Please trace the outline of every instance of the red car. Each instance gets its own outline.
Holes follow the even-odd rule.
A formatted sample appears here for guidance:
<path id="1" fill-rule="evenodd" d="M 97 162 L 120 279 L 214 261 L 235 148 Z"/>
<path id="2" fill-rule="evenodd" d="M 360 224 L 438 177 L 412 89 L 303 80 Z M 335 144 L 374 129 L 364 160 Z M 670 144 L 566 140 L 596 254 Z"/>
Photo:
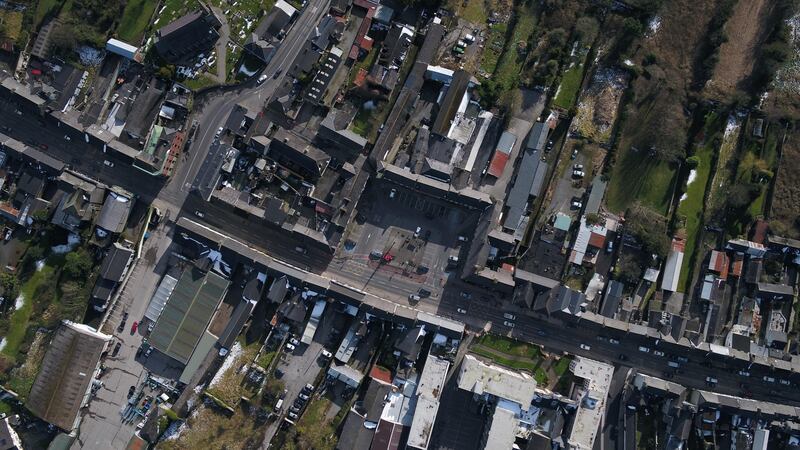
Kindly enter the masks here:
<path id="1" fill-rule="evenodd" d="M 131 333 L 135 333 L 137 331 L 138 327 L 138 321 L 134 321 L 131 328 Z"/>

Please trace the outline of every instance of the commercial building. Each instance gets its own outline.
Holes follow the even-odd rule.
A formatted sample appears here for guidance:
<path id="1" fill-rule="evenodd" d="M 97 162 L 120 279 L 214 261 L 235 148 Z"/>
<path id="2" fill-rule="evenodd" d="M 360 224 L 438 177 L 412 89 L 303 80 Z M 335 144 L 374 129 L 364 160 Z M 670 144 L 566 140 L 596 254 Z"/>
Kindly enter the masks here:
<path id="1" fill-rule="evenodd" d="M 523 407 L 527 407 L 533 399 L 537 385 L 535 380 L 528 374 L 510 370 L 481 360 L 470 354 L 464 356 L 458 377 L 458 387 L 480 396 L 490 395 L 512 401 Z"/>
<path id="2" fill-rule="evenodd" d="M 25 405 L 33 414 L 69 433 L 76 428 L 80 419 L 79 412 L 88 400 L 93 380 L 99 368 L 100 358 L 112 336 L 101 333 L 87 325 L 64 321 L 57 329 L 42 362 L 41 368 L 32 386 Z"/>
<path id="3" fill-rule="evenodd" d="M 427 450 L 429 445 L 439 407 L 440 398 L 443 391 L 446 378 L 450 365 L 448 361 L 429 354 L 420 377 L 416 393 L 416 405 L 407 443 L 409 449 Z"/>
<path id="4" fill-rule="evenodd" d="M 612 365 L 577 356 L 570 364 L 570 369 L 577 378 L 582 379 L 581 392 L 578 405 L 568 437 L 568 445 L 570 449 L 581 450 L 593 450 L 596 436 L 605 413 L 606 400 L 614 369 Z"/>
<path id="5" fill-rule="evenodd" d="M 227 280 L 213 272 L 204 272 L 196 267 L 184 271 L 157 320 L 149 340 L 150 344 L 159 351 L 185 365 L 188 363 L 201 339 L 207 332 L 207 326 L 225 294 L 229 284 Z"/>

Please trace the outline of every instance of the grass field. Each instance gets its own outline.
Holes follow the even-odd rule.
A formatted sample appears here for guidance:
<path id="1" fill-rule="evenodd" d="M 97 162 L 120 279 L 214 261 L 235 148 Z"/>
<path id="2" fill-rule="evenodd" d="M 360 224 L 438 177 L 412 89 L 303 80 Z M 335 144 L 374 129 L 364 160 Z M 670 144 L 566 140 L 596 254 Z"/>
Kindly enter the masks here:
<path id="1" fill-rule="evenodd" d="M 621 213 L 637 200 L 663 215 L 667 214 L 677 175 L 676 168 L 666 163 L 633 151 L 629 148 L 623 151 L 613 169 L 606 196 L 607 205 L 613 211 Z"/>
<path id="2" fill-rule="evenodd" d="M 8 332 L 4 338 L 6 344 L 2 351 L 6 355 L 16 358 L 21 344 L 23 342 L 33 311 L 33 303 L 38 286 L 44 282 L 49 278 L 55 275 L 55 270 L 46 264 L 42 269 L 34 273 L 31 277 L 20 289 L 20 295 L 23 300 L 22 305 L 19 309 L 15 310 L 10 319 L 10 324 Z"/>
<path id="3" fill-rule="evenodd" d="M 681 202 L 678 208 L 678 213 L 686 218 L 684 226 L 687 236 L 684 253 L 689 261 L 694 253 L 696 245 L 697 233 L 703 221 L 703 212 L 705 189 L 710 177 L 714 148 L 712 143 L 708 143 L 698 149 L 695 155 L 701 160 L 695 171 L 694 181 L 686 187 L 686 197 Z M 691 264 L 685 260 L 681 270 L 678 287 L 678 291 L 684 291 L 688 277 L 691 272 Z"/>
<path id="4" fill-rule="evenodd" d="M 257 387 L 247 382 L 245 378 L 246 374 L 239 370 L 244 364 L 248 364 L 253 361 L 260 347 L 259 343 L 255 342 L 247 346 L 241 341 L 235 345 L 241 345 L 242 351 L 236 358 L 225 373 L 220 377 L 216 383 L 208 388 L 207 392 L 230 406 L 235 406 L 243 396 L 250 398 L 256 393 Z"/>
<path id="5" fill-rule="evenodd" d="M 125 7 L 117 29 L 117 35 L 119 39 L 137 46 L 140 42 L 158 4 L 158 0 L 129 0 Z"/>
<path id="6" fill-rule="evenodd" d="M 336 430 L 326 418 L 326 414 L 332 403 L 327 397 L 321 397 L 311 402 L 297 423 L 298 440 L 301 444 L 305 443 L 310 448 L 317 450 L 332 450 L 337 444 Z"/>
<path id="7" fill-rule="evenodd" d="M 17 40 L 19 37 L 22 30 L 23 14 L 17 11 L 0 10 L 0 24 L 2 24 L 4 31 L 4 36 L 11 40 Z"/>
<path id="8" fill-rule="evenodd" d="M 486 46 L 481 57 L 481 69 L 490 74 L 496 70 L 499 59 L 503 50 L 505 38 L 507 31 L 507 24 L 503 23 L 496 23 L 489 28 L 488 32 L 488 36 L 486 40 Z"/>
<path id="9" fill-rule="evenodd" d="M 536 378 L 541 380 L 541 384 L 545 384 L 547 380 L 547 376 L 540 366 L 542 362 L 541 353 L 538 347 L 525 343 L 500 336 L 486 334 L 479 339 L 476 344 L 471 347 L 470 351 L 478 355 L 494 361 L 498 364 L 511 368 L 519 370 L 525 370 L 533 373 Z"/>
<path id="10" fill-rule="evenodd" d="M 573 107 L 575 103 L 578 91 L 580 88 L 585 66 L 585 59 L 589 49 L 583 49 L 578 52 L 570 67 L 564 71 L 557 93 L 553 101 L 554 106 L 567 110 Z"/>
<path id="11" fill-rule="evenodd" d="M 55 12 L 55 11 L 64 0 L 39 0 L 37 4 L 34 19 L 35 21 L 34 26 L 37 28 L 48 14 Z"/>

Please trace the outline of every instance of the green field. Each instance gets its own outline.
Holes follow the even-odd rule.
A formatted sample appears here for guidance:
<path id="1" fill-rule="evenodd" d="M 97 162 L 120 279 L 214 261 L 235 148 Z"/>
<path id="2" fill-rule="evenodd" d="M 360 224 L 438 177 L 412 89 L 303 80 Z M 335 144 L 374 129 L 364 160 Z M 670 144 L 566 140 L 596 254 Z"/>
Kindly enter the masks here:
<path id="1" fill-rule="evenodd" d="M 158 4 L 158 0 L 129 0 L 125 7 L 117 29 L 117 37 L 121 40 L 136 46 L 140 43 L 149 24 L 155 10 Z"/>
<path id="2" fill-rule="evenodd" d="M 698 231 L 703 221 L 703 214 L 705 191 L 710 176 L 714 153 L 714 145 L 710 142 L 699 148 L 695 154 L 700 160 L 699 166 L 695 169 L 696 177 L 686 190 L 686 198 L 682 200 L 678 208 L 678 213 L 685 218 L 686 241 L 684 254 L 685 258 L 681 270 L 679 281 L 678 290 L 683 292 L 692 269 L 690 262 L 695 251 Z"/>
<path id="3" fill-rule="evenodd" d="M 566 110 L 572 108 L 575 103 L 578 91 L 579 91 L 583 77 L 585 65 L 585 59 L 588 53 L 588 49 L 584 49 L 580 50 L 572 62 L 571 66 L 564 71 L 557 94 L 553 100 L 553 105 Z"/>
<path id="4" fill-rule="evenodd" d="M 511 368 L 519 370 L 526 370 L 532 372 L 536 378 L 541 378 L 544 385 L 548 377 L 540 367 L 542 362 L 541 353 L 538 347 L 501 336 L 486 334 L 479 339 L 470 349 L 471 352 L 478 355 L 494 361 L 498 364 Z"/>
<path id="5" fill-rule="evenodd" d="M 16 358 L 20 347 L 25 337 L 33 311 L 33 305 L 38 286 L 44 282 L 49 278 L 55 275 L 55 271 L 50 265 L 45 265 L 42 269 L 34 273 L 28 281 L 20 288 L 20 294 L 24 300 L 21 308 L 14 311 L 10 318 L 8 334 L 5 335 L 6 344 L 2 351 L 6 355 Z"/>
<path id="6" fill-rule="evenodd" d="M 676 168 L 667 163 L 634 151 L 629 148 L 624 149 L 620 148 L 621 153 L 619 159 L 613 168 L 606 195 L 606 202 L 611 211 L 622 212 L 637 200 L 663 215 L 668 213 L 677 174 Z"/>

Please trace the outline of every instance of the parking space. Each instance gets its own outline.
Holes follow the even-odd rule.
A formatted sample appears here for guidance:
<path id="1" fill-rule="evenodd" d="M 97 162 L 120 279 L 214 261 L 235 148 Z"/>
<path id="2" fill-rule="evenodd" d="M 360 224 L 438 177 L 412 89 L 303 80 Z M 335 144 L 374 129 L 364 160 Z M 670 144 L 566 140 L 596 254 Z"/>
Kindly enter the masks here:
<path id="1" fill-rule="evenodd" d="M 379 181 L 371 184 L 359 203 L 358 219 L 345 238 L 345 244 L 328 270 L 336 277 L 351 280 L 356 287 L 397 300 L 405 299 L 423 290 L 423 297 L 439 298 L 442 288 L 448 281 L 450 270 L 457 266 L 456 257 L 463 258 L 467 244 L 466 237 L 471 236 L 478 218 L 477 214 L 440 200 L 420 194 L 396 185 Z"/>
<path id="2" fill-rule="evenodd" d="M 556 187 L 550 204 L 547 210 L 547 215 L 550 216 L 558 212 L 578 217 L 583 207 L 585 190 L 583 187 L 583 181 L 586 177 L 585 156 L 578 151 L 573 160 L 571 152 L 568 157 L 565 153 L 564 158 L 570 158 L 563 170 L 558 177 Z"/>

